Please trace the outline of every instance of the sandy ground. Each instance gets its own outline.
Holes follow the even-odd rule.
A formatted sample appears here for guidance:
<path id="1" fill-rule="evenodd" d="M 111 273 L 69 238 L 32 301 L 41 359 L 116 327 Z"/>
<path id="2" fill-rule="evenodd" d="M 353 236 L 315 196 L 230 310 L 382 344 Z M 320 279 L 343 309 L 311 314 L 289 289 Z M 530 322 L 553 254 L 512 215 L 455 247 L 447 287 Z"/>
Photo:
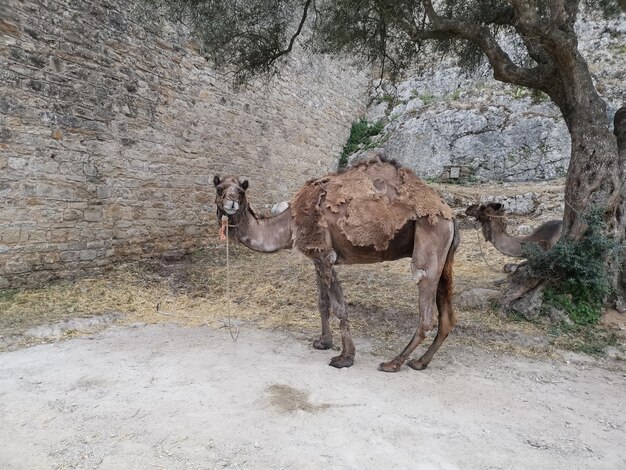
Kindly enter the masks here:
<path id="1" fill-rule="evenodd" d="M 626 469 L 626 413 L 623 406 L 626 374 L 622 363 L 600 364 L 591 358 L 571 357 L 560 360 L 521 358 L 461 345 L 451 337 L 426 371 L 416 372 L 405 367 L 397 374 L 384 374 L 375 369 L 380 360 L 369 342 L 356 337 L 358 359 L 351 369 L 336 370 L 326 365 L 333 352 L 313 350 L 304 334 L 267 331 L 244 326 L 236 343 L 225 330 L 160 324 L 111 327 L 99 333 L 0 354 L 0 463 L 2 469 L 75 468 L 114 468 L 371 469 L 485 469 L 508 468 L 557 469 Z"/>

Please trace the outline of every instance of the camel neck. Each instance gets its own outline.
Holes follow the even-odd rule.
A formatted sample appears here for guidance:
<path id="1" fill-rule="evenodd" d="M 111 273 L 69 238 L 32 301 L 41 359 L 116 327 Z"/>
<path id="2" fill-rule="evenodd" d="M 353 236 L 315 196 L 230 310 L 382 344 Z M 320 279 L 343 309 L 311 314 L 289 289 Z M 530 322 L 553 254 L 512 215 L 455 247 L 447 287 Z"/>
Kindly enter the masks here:
<path id="1" fill-rule="evenodd" d="M 518 239 L 510 235 L 506 232 L 506 226 L 503 219 L 496 219 L 490 218 L 489 221 L 483 224 L 483 233 L 486 240 L 491 242 L 498 251 L 506 255 L 516 257 L 522 257 L 522 242 Z"/>
<path id="2" fill-rule="evenodd" d="M 292 248 L 291 211 L 289 207 L 288 209 L 274 217 L 268 218 L 258 218 L 248 209 L 245 215 L 239 222 L 236 232 L 237 239 L 250 249 L 261 252 L 272 253 L 284 249 L 288 249 Z"/>

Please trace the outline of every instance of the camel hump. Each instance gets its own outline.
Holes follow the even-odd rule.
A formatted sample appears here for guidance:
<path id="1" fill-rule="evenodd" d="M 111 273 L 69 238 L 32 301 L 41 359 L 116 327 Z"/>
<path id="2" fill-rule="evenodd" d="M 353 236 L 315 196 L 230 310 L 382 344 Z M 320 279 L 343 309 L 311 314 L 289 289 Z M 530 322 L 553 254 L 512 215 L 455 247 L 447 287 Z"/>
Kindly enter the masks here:
<path id="1" fill-rule="evenodd" d="M 412 170 L 400 166 L 395 163 L 377 159 L 367 162 L 363 162 L 348 170 L 308 182 L 292 199 L 291 203 L 296 229 L 295 246 L 306 251 L 313 249 L 322 249 L 325 245 L 325 234 L 330 222 L 336 226 L 354 246 L 372 246 L 379 251 L 385 251 L 396 233 L 411 220 L 426 217 L 432 223 L 436 223 L 439 218 L 453 219 L 453 212 L 443 201 L 438 193 L 424 183 Z"/>
<path id="2" fill-rule="evenodd" d="M 563 224 L 562 220 L 552 220 L 545 223 L 539 227 L 529 236 L 532 240 L 543 241 L 547 242 L 547 246 L 541 248 L 548 249 L 552 247 L 556 242 L 560 236 L 562 229 Z"/>

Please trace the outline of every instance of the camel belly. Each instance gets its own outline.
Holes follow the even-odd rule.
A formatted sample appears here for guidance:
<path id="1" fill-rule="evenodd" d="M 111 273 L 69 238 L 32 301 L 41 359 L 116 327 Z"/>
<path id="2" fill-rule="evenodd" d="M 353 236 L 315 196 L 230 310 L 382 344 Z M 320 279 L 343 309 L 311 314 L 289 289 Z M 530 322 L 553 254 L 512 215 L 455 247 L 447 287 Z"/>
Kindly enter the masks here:
<path id="1" fill-rule="evenodd" d="M 390 242 L 386 250 L 381 251 L 377 250 L 372 246 L 353 246 L 343 233 L 335 227 L 329 227 L 332 240 L 332 245 L 337 257 L 335 264 L 363 264 L 376 263 L 384 261 L 391 261 L 412 256 L 414 243 L 415 225 L 415 221 L 409 221 L 402 229 L 398 231 L 394 237 Z"/>

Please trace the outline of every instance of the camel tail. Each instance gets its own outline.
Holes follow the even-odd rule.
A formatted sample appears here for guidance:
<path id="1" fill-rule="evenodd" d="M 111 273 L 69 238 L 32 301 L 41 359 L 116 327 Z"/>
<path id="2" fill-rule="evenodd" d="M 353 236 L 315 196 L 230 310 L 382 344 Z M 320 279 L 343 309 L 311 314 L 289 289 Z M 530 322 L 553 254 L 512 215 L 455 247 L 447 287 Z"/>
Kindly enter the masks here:
<path id="1" fill-rule="evenodd" d="M 438 285 L 436 302 L 441 315 L 445 309 L 446 310 L 450 321 L 450 328 L 456 324 L 456 316 L 452 308 L 452 304 L 453 268 L 454 255 L 460 243 L 460 235 L 457 220 L 453 218 L 454 230 L 453 239 L 447 255 L 443 270 Z"/>

